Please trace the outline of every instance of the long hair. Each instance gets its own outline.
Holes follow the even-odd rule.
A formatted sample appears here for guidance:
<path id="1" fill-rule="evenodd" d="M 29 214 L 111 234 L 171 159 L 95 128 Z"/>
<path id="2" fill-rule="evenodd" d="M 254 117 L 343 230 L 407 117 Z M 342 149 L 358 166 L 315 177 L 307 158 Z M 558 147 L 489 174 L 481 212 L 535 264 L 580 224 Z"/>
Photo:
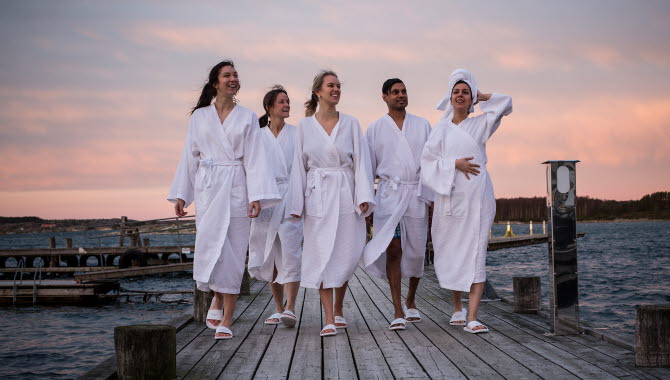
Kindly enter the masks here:
<path id="1" fill-rule="evenodd" d="M 288 95 L 285 89 L 280 85 L 274 85 L 265 95 L 262 102 L 265 113 L 259 119 L 259 125 L 261 129 L 270 123 L 269 116 L 269 110 L 274 104 L 278 95 L 281 93 Z"/>
<path id="2" fill-rule="evenodd" d="M 337 77 L 337 75 L 334 71 L 330 70 L 323 70 L 314 77 L 312 89 L 310 98 L 304 104 L 306 108 L 305 113 L 306 117 L 313 116 L 316 112 L 318 102 L 318 98 L 315 93 L 322 88 L 325 76 L 331 75 Z"/>
<path id="3" fill-rule="evenodd" d="M 234 63 L 230 60 L 225 60 L 220 62 L 211 69 L 209 74 L 208 79 L 204 86 L 202 90 L 199 98 L 195 106 L 191 111 L 191 115 L 197 109 L 209 106 L 216 95 L 217 91 L 214 85 L 218 80 L 218 76 L 220 71 L 223 67 L 230 66 L 234 67 Z"/>

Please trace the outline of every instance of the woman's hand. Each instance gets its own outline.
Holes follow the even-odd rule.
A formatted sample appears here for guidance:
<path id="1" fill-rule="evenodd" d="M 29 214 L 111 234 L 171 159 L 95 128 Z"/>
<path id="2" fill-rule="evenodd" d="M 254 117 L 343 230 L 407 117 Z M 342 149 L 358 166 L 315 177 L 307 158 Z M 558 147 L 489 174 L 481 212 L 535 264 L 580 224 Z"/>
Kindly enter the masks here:
<path id="1" fill-rule="evenodd" d="M 174 206 L 175 212 L 175 214 L 179 217 L 183 217 L 187 215 L 187 213 L 184 209 L 185 203 L 185 201 L 181 199 L 177 199 L 177 201 Z"/>
<path id="2" fill-rule="evenodd" d="M 360 203 L 359 207 L 361 211 L 363 214 L 367 213 L 369 206 L 367 202 L 365 202 L 361 204 Z"/>
<path id="3" fill-rule="evenodd" d="M 463 172 L 468 180 L 470 179 L 469 174 L 477 176 L 480 172 L 476 168 L 480 168 L 480 165 L 468 162 L 475 157 L 467 157 L 463 158 L 455 160 L 455 168 Z"/>
<path id="4" fill-rule="evenodd" d="M 257 218 L 261 210 L 260 202 L 258 201 L 249 202 L 248 215 L 251 218 Z"/>
<path id="5" fill-rule="evenodd" d="M 487 101 L 491 98 L 492 94 L 485 94 L 478 90 L 477 92 L 477 96 L 475 104 L 481 101 Z"/>

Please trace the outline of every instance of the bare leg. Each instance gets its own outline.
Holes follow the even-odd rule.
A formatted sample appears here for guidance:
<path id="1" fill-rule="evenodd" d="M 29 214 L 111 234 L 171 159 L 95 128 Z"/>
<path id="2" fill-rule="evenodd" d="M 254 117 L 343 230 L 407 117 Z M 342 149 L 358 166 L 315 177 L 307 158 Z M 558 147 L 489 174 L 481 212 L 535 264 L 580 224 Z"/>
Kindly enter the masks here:
<path id="1" fill-rule="evenodd" d="M 454 312 L 458 312 L 462 311 L 462 302 L 461 298 L 462 296 L 462 292 L 460 291 L 452 291 L 453 296 Z"/>
<path id="2" fill-rule="evenodd" d="M 469 303 L 468 318 L 468 323 L 472 321 L 477 320 L 477 315 L 478 309 L 484 289 L 485 282 L 479 283 L 473 283 L 470 290 L 469 297 Z M 478 330 L 485 327 L 480 326 L 473 329 Z"/>
<path id="3" fill-rule="evenodd" d="M 343 310 L 343 304 L 346 292 L 348 285 L 348 281 L 338 288 L 335 288 L 335 298 L 334 311 L 334 315 L 340 316 L 344 317 Z"/>
<path id="4" fill-rule="evenodd" d="M 233 294 L 223 293 L 223 300 L 224 314 L 222 322 L 222 325 L 229 328 L 232 326 L 233 320 L 233 315 L 235 310 L 238 294 Z M 231 334 L 223 333 L 216 333 L 216 337 L 223 337 L 228 336 Z"/>
<path id="5" fill-rule="evenodd" d="M 299 281 L 295 282 L 291 282 L 284 284 L 287 296 L 287 302 L 286 309 L 290 310 L 291 312 L 295 313 L 295 305 L 298 292 L 299 288 Z"/>
<path id="6" fill-rule="evenodd" d="M 421 277 L 410 277 L 409 280 L 409 289 L 407 289 L 407 296 L 405 299 L 405 305 L 406 305 L 408 309 L 416 309 L 416 303 L 414 302 L 414 298 L 416 295 L 416 291 L 419 287 L 419 281 L 421 281 Z"/>
<path id="7" fill-rule="evenodd" d="M 325 325 L 334 324 L 333 297 L 333 288 L 329 288 L 325 289 L 322 288 L 318 290 L 320 295 L 322 305 L 324 312 L 326 318 Z M 323 332 L 332 332 L 332 329 L 330 329 Z"/>
<path id="8" fill-rule="evenodd" d="M 221 293 L 214 292 L 214 297 L 212 301 L 212 304 L 211 309 L 217 310 L 221 310 L 223 306 L 224 302 L 223 301 L 223 294 Z M 220 322 L 219 320 L 208 319 L 208 322 L 215 326 L 218 326 Z"/>
<path id="9" fill-rule="evenodd" d="M 401 293 L 401 264 L 402 256 L 401 239 L 393 238 L 386 251 L 387 258 L 386 267 L 387 276 L 389 283 L 394 309 L 394 318 L 404 318 L 404 312 L 402 308 Z"/>
<path id="10" fill-rule="evenodd" d="M 284 294 L 283 289 L 283 285 L 273 282 L 271 284 L 271 289 L 273 296 L 275 304 L 275 308 L 277 313 L 282 313 L 284 310 L 284 304 L 283 300 Z M 274 268 L 273 281 L 275 280 L 278 273 L 276 267 Z M 275 323 L 280 321 L 276 320 Z"/>

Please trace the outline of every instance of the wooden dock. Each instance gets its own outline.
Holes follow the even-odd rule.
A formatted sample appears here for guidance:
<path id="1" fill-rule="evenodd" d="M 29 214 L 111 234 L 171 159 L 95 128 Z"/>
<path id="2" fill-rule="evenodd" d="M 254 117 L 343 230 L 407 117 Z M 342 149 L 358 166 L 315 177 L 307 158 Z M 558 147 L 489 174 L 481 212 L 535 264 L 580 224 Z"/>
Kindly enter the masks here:
<path id="1" fill-rule="evenodd" d="M 232 329 L 236 337 L 230 340 L 214 341 L 214 331 L 193 322 L 192 316 L 186 315 L 173 322 L 177 329 L 177 374 L 179 379 L 389 379 L 398 378 L 429 379 L 462 379 L 475 378 L 498 379 L 608 379 L 620 378 L 670 379 L 670 368 L 639 368 L 634 366 L 634 353 L 626 343 L 613 344 L 600 337 L 588 335 L 554 336 L 548 334 L 549 322 L 541 316 L 513 314 L 511 305 L 503 302 L 482 303 L 479 319 L 492 330 L 489 334 L 474 335 L 464 332 L 462 328 L 447 325 L 453 309 L 450 292 L 438 287 L 434 272 L 428 269 L 420 284 L 416 301 L 423 318 L 421 322 L 409 325 L 406 331 L 391 331 L 387 328 L 394 316 L 387 281 L 370 277 L 359 268 L 350 282 L 344 308 L 349 327 L 333 337 L 320 338 L 318 334 L 324 323 L 317 290 L 300 288 L 297 304 L 298 325 L 294 328 L 264 325 L 262 321 L 274 312 L 270 289 L 264 281 L 251 284 L 251 294 L 239 298 Z M 115 377 L 115 359 L 109 358 L 81 378 L 86 379 L 109 379 Z"/>
<path id="2" fill-rule="evenodd" d="M 0 280 L 0 304 L 7 305 L 18 304 L 16 305 L 47 304 L 74 304 L 79 305 L 94 304 L 107 301 L 104 296 L 111 291 L 119 289 L 119 282 L 106 280 L 90 282 L 83 284 L 78 283 L 73 280 L 25 280 L 21 281 L 5 280 Z"/>

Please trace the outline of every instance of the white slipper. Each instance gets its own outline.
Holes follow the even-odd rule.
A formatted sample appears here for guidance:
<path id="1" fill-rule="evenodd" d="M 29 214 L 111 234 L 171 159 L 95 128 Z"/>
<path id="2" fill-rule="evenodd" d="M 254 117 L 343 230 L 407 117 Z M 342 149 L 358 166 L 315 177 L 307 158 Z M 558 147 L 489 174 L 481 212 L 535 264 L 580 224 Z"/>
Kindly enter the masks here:
<path id="1" fill-rule="evenodd" d="M 274 314 L 267 318 L 264 323 L 267 325 L 278 325 L 282 323 L 281 320 L 282 313 L 275 313 Z M 278 320 L 275 322 L 270 320 L 275 319 Z"/>
<path id="2" fill-rule="evenodd" d="M 344 317 L 340 316 L 335 316 L 334 319 L 336 328 L 341 329 L 346 329 L 348 325 L 346 320 Z"/>
<path id="3" fill-rule="evenodd" d="M 284 310 L 284 311 L 281 315 L 280 319 L 282 323 L 288 327 L 293 327 L 295 326 L 297 322 L 297 318 L 295 314 L 289 310 Z"/>
<path id="4" fill-rule="evenodd" d="M 479 322 L 475 320 L 468 323 L 464 328 L 465 332 L 466 331 L 474 334 L 485 333 L 489 332 L 489 329 L 485 326 Z M 485 328 L 474 330 L 474 328 L 479 326 L 483 326 Z"/>
<path id="5" fill-rule="evenodd" d="M 467 312 L 466 308 L 461 308 L 463 309 L 459 312 L 455 312 L 453 313 L 451 318 L 449 324 L 453 326 L 466 326 Z"/>
<path id="6" fill-rule="evenodd" d="M 215 337 L 216 340 L 224 340 L 231 339 L 233 338 L 233 334 L 231 330 L 223 325 L 219 325 L 216 329 Z M 229 336 L 217 336 L 216 334 L 221 334 L 219 333 L 230 334 Z"/>
<path id="7" fill-rule="evenodd" d="M 212 302 L 208 311 L 206 319 L 206 324 L 208 328 L 212 329 L 216 329 L 218 325 L 214 325 L 208 321 L 211 319 L 212 320 L 216 320 L 220 322 L 222 321 L 223 315 L 223 310 L 219 310 L 213 309 L 211 307 L 215 301 L 213 299 Z"/>
<path id="8" fill-rule="evenodd" d="M 327 325 L 321 330 L 320 335 L 322 337 L 329 336 L 333 336 L 337 334 L 337 330 L 335 325 L 331 324 L 330 324 L 328 325 Z M 332 332 L 324 332 L 327 330 L 332 330 Z"/>
<path id="9" fill-rule="evenodd" d="M 403 305 L 403 309 L 405 313 L 405 316 L 406 322 L 411 323 L 421 322 L 421 316 L 418 310 L 414 308 L 407 309 L 406 305 Z M 410 318 L 412 319 L 414 320 L 410 320 Z"/>
<path id="10" fill-rule="evenodd" d="M 389 328 L 391 330 L 405 330 L 407 321 L 403 318 L 398 318 L 394 320 L 393 320 L 390 325 Z M 396 325 L 398 326 L 393 326 Z"/>

